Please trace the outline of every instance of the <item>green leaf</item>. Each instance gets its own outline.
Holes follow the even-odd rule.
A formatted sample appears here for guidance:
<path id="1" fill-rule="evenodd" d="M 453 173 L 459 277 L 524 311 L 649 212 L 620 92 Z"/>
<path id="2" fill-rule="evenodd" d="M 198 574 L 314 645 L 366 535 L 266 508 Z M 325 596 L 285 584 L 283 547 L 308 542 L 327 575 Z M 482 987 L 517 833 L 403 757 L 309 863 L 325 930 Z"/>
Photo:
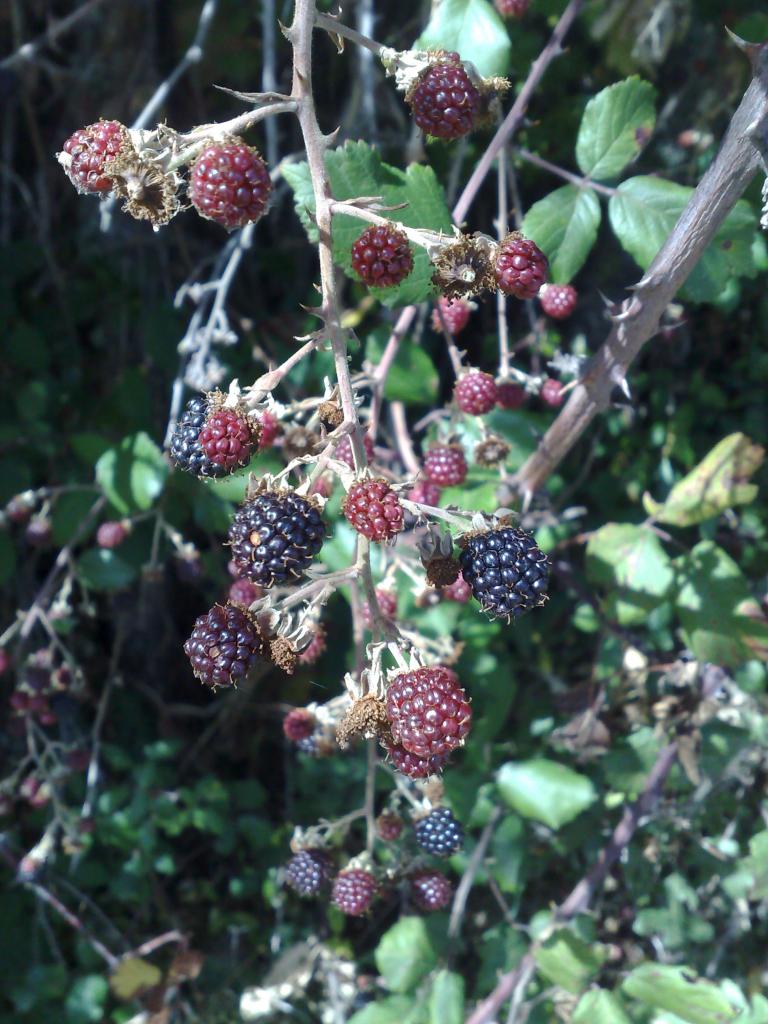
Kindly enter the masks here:
<path id="1" fill-rule="evenodd" d="M 140 432 L 123 439 L 120 444 L 105 451 L 96 464 L 96 479 L 109 501 L 119 513 L 126 514 L 149 510 L 162 491 L 168 474 L 168 466 L 160 449 L 145 432 Z"/>
<path id="2" fill-rule="evenodd" d="M 660 604 L 670 591 L 674 580 L 674 573 L 671 561 L 657 537 L 650 528 L 629 524 L 608 523 L 591 536 L 586 548 L 586 569 L 588 579 L 594 583 L 610 588 L 608 613 L 623 625 L 639 625 L 646 621 L 648 612 Z"/>
<path id="3" fill-rule="evenodd" d="M 137 568 L 122 558 L 115 550 L 96 548 L 86 551 L 79 559 L 77 565 L 77 572 L 84 585 L 95 590 L 117 590 L 129 585 L 137 577 Z"/>
<path id="4" fill-rule="evenodd" d="M 634 969 L 624 981 L 621 989 L 629 996 L 653 1008 L 672 1013 L 690 1024 L 724 1024 L 735 1019 L 738 1012 L 715 984 L 697 977 L 695 971 L 687 967 L 644 963 Z"/>
<path id="5" fill-rule="evenodd" d="M 108 980 L 100 975 L 92 974 L 77 979 L 70 990 L 65 1003 L 67 1024 L 88 1024 L 102 1021 L 104 1005 L 108 994 Z"/>
<path id="6" fill-rule="evenodd" d="M 657 503 L 646 493 L 643 498 L 644 509 L 659 522 L 684 527 L 698 524 L 721 513 L 735 505 L 751 503 L 757 495 L 758 485 L 746 482 L 760 468 L 766 451 L 741 433 L 734 433 L 720 441 L 691 472 L 675 485 L 663 503 Z"/>
<path id="7" fill-rule="evenodd" d="M 429 356 L 420 346 L 406 338 L 401 341 L 397 355 L 387 376 L 384 389 L 384 397 L 391 401 L 400 401 L 410 404 L 426 405 L 432 403 L 437 395 L 439 380 L 438 372 Z M 377 334 L 369 336 L 366 345 L 366 359 L 374 365 L 378 363 L 384 350 L 386 340 Z"/>
<path id="8" fill-rule="evenodd" d="M 612 226 L 622 246 L 644 270 L 648 268 L 677 222 L 694 189 L 655 177 L 638 176 L 621 183 L 609 203 L 609 215 Z M 752 247 L 754 241 L 756 224 L 754 214 L 746 200 L 739 200 L 704 253 L 681 290 L 681 296 L 695 302 L 710 302 L 716 300 L 732 279 L 741 276 L 753 277 L 756 271 Z"/>
<path id="9" fill-rule="evenodd" d="M 511 44 L 509 33 L 502 19 L 488 0 L 444 0 L 440 4 L 433 5 L 431 18 L 426 28 L 414 43 L 412 49 L 440 49 L 459 53 L 463 60 L 471 62 L 482 77 L 505 76 L 510 72 Z"/>
<path id="10" fill-rule="evenodd" d="M 574 819 L 595 802 L 597 795 L 590 779 L 555 761 L 538 758 L 523 762 L 510 762 L 502 766 L 497 775 L 497 785 L 504 800 L 511 808 L 524 817 L 541 822 L 556 830 Z"/>
<path id="11" fill-rule="evenodd" d="M 419 917 L 403 917 L 385 933 L 375 951 L 375 960 L 378 969 L 391 992 L 406 993 L 414 989 L 418 984 L 437 964 L 438 955 L 433 945 L 424 919 Z"/>
<path id="12" fill-rule="evenodd" d="M 349 1019 L 348 1024 L 407 1024 L 416 1004 L 411 997 L 396 995 L 376 1003 L 372 1003 L 356 1013 Z"/>
<path id="13" fill-rule="evenodd" d="M 593 989 L 582 996 L 573 1014 L 572 1024 L 631 1024 L 630 1020 L 616 995 L 603 989 Z"/>
<path id="14" fill-rule="evenodd" d="M 677 563 L 679 587 L 675 602 L 685 640 L 697 659 L 734 668 L 754 657 L 768 658 L 768 622 L 759 605 L 751 599 L 748 584 L 739 567 L 725 552 L 711 541 L 703 541 Z"/>
<path id="15" fill-rule="evenodd" d="M 390 220 L 407 226 L 451 233 L 451 218 L 442 189 L 433 170 L 425 165 L 413 164 L 404 172 L 383 162 L 377 150 L 363 142 L 348 141 L 345 146 L 328 152 L 326 162 L 334 197 L 341 200 L 367 195 L 381 196 L 384 205 L 393 206 L 406 205 L 389 213 Z M 405 305 L 422 301 L 433 293 L 431 280 L 433 269 L 426 251 L 420 247 L 412 246 L 414 261 L 413 271 L 400 285 L 385 289 L 370 289 L 372 295 L 388 306 Z M 351 264 L 351 247 L 367 225 L 362 220 L 347 216 L 335 216 L 333 222 L 333 259 L 352 279 L 357 280 Z"/>
<path id="16" fill-rule="evenodd" d="M 314 215 L 315 205 L 314 194 L 309 166 L 306 161 L 285 163 L 283 170 L 283 176 L 293 192 L 295 209 L 310 241 L 315 245 L 319 240 L 319 236 L 315 222 Z"/>
<path id="17" fill-rule="evenodd" d="M 604 89 L 589 101 L 582 117 L 576 144 L 576 160 L 583 174 L 598 181 L 615 178 L 633 160 L 637 157 L 651 136 L 655 123 L 655 104 L 656 92 L 653 86 L 638 77 L 634 76 Z"/>
<path id="18" fill-rule="evenodd" d="M 739 861 L 739 865 L 752 876 L 752 882 L 749 894 L 751 899 L 758 900 L 768 899 L 768 831 L 764 830 L 751 837 L 749 841 L 749 855 Z"/>
<path id="19" fill-rule="evenodd" d="M 550 277 L 553 282 L 562 284 L 570 282 L 585 262 L 595 242 L 601 219 L 600 205 L 594 190 L 567 185 L 557 189 L 531 206 L 526 214 L 521 227 L 523 234 L 535 242 L 547 256 L 550 264 Z"/>
<path id="20" fill-rule="evenodd" d="M 463 976 L 445 969 L 438 972 L 434 979 L 429 999 L 429 1024 L 461 1024 L 464 1020 L 465 988 Z"/>
<path id="21" fill-rule="evenodd" d="M 488 869 L 498 884 L 502 892 L 511 893 L 518 891 L 521 883 L 521 876 L 528 840 L 527 831 L 522 821 L 514 815 L 508 815 L 500 823 L 493 835 L 490 848 L 491 860 Z"/>
<path id="22" fill-rule="evenodd" d="M 589 944 L 568 929 L 562 927 L 534 949 L 534 958 L 539 970 L 547 979 L 569 992 L 577 994 L 584 990 L 589 980 L 599 969 L 605 961 L 606 955 L 604 948 L 598 944 Z"/>
<path id="23" fill-rule="evenodd" d="M 65 546 L 79 530 L 98 496 L 98 492 L 94 490 L 76 490 L 61 495 L 56 501 L 51 517 L 54 543 L 59 547 Z"/>
<path id="24" fill-rule="evenodd" d="M 158 967 L 139 957 L 130 957 L 120 961 L 110 977 L 110 987 L 117 998 L 128 1001 L 133 999 L 150 988 L 158 984 L 162 979 L 162 972 Z"/>

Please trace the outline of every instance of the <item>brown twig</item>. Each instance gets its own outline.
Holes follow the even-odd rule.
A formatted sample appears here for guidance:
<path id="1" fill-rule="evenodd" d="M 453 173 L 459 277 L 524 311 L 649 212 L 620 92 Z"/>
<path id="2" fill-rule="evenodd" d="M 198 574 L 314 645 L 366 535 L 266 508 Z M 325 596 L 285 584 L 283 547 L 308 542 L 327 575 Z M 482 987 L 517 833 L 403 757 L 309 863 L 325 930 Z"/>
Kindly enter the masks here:
<path id="1" fill-rule="evenodd" d="M 754 76 L 732 118 L 719 152 L 697 187 L 675 226 L 644 276 L 631 290 L 633 294 L 623 305 L 604 344 L 592 360 L 586 374 L 575 386 L 567 403 L 545 434 L 537 448 L 515 475 L 514 484 L 526 496 L 538 490 L 588 427 L 598 413 L 608 408 L 613 388 L 624 383 L 630 366 L 648 340 L 655 335 L 664 310 L 691 273 L 723 222 L 762 164 L 757 137 L 768 132 L 768 48 L 762 48 L 755 60 Z"/>

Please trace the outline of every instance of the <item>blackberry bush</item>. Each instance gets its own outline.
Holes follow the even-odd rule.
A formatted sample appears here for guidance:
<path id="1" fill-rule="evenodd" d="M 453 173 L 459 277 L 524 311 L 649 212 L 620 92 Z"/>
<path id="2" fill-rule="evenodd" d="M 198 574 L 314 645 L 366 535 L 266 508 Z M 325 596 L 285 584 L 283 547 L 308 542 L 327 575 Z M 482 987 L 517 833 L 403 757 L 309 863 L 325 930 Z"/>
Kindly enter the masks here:
<path id="1" fill-rule="evenodd" d="M 444 666 L 433 666 L 395 675 L 390 681 L 386 695 L 386 709 L 394 740 L 411 753 L 423 759 L 445 756 L 462 743 L 469 732 L 472 716 L 471 707 L 455 673 Z"/>
<path id="2" fill-rule="evenodd" d="M 329 859 L 326 851 L 315 849 L 306 849 L 300 851 L 287 862 L 284 871 L 285 883 L 302 898 L 309 898 L 317 896 L 329 881 L 331 873 Z"/>
<path id="3" fill-rule="evenodd" d="M 495 273 L 497 284 L 500 290 L 521 299 L 531 299 L 537 296 L 541 287 L 545 283 L 548 271 L 548 261 L 535 243 L 514 233 L 501 243 L 495 262 Z"/>
<path id="4" fill-rule="evenodd" d="M 355 482 L 348 492 L 342 507 L 343 514 L 357 532 L 371 540 L 379 542 L 388 540 L 395 536 L 404 527 L 404 510 L 397 495 L 383 478 Z"/>
<path id="5" fill-rule="evenodd" d="M 224 605 L 216 605 L 206 614 L 197 619 L 191 635 L 184 645 L 184 651 L 190 661 L 195 676 L 202 682 L 210 687 L 234 685 L 245 677 L 258 661 L 269 657 L 269 648 L 258 624 L 244 609 L 228 603 Z"/>
<path id="6" fill-rule="evenodd" d="M 413 268 L 413 255 L 406 235 L 399 229 L 375 226 L 371 226 L 365 230 L 353 244 L 351 252 L 351 261 L 353 269 L 364 283 L 370 287 L 388 288 L 397 285 L 409 275 Z"/>
<path id="7" fill-rule="evenodd" d="M 480 371 L 471 371 L 460 377 L 454 388 L 454 397 L 459 408 L 463 412 L 473 415 L 482 415 L 491 411 L 497 403 L 498 393 L 496 383 L 491 375 Z"/>
<path id="8" fill-rule="evenodd" d="M 266 165 L 257 150 L 237 138 L 225 142 L 211 144 L 202 151 L 192 166 L 188 191 L 191 202 L 200 215 L 230 230 L 258 221 L 265 212 L 272 188 L 272 184 Z"/>
<path id="9" fill-rule="evenodd" d="M 337 908 L 347 915 L 352 916 L 360 916 L 365 914 L 369 909 L 377 889 L 376 880 L 370 872 L 359 869 L 348 869 L 338 874 L 333 884 L 332 901 Z"/>
<path id="10" fill-rule="evenodd" d="M 66 156 L 65 170 L 71 182 L 78 191 L 84 193 L 102 194 L 110 192 L 114 187 L 115 182 L 109 173 L 109 166 L 124 150 L 133 148 L 126 127 L 118 122 L 103 120 L 80 129 L 67 139 L 63 147 L 63 152 Z"/>
<path id="11" fill-rule="evenodd" d="M 468 75 L 457 53 L 451 52 L 443 55 L 440 61 L 429 66 L 419 77 L 407 96 L 407 100 L 411 107 L 415 124 L 427 135 L 448 140 L 455 140 L 469 133 L 474 127 L 481 105 L 481 97 L 477 88 Z"/>
<path id="12" fill-rule="evenodd" d="M 459 485 L 463 483 L 466 477 L 468 468 L 464 452 L 460 445 L 450 444 L 452 445 L 434 445 L 426 454 L 424 458 L 424 471 L 428 481 L 440 487 L 446 487 Z"/>
<path id="13" fill-rule="evenodd" d="M 443 909 L 449 905 L 453 896 L 453 888 L 450 882 L 442 872 L 430 869 L 423 869 L 411 875 L 409 880 L 411 897 L 415 905 L 420 909 L 426 912 L 435 912 Z"/>

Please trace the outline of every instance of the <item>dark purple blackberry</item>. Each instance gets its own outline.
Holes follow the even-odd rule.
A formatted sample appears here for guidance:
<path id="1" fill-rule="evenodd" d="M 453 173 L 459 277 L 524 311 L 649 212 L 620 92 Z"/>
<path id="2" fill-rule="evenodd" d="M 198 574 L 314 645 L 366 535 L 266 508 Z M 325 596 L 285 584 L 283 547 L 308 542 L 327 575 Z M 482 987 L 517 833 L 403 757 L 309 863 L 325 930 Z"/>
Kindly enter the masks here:
<path id="1" fill-rule="evenodd" d="M 454 817 L 449 808 L 445 807 L 439 807 L 434 809 L 425 817 L 415 823 L 414 828 L 417 843 L 426 852 L 443 857 L 449 856 L 461 849 L 463 845 L 464 835 L 462 826 Z"/>
<path id="2" fill-rule="evenodd" d="M 329 880 L 330 868 L 328 858 L 325 851 L 314 849 L 302 850 L 290 859 L 285 867 L 285 883 L 300 896 L 304 898 L 312 897 L 318 894 Z"/>
<path id="3" fill-rule="evenodd" d="M 240 506 L 236 512 L 228 533 L 234 563 L 240 575 L 267 589 L 275 585 L 295 584 L 320 550 L 327 531 L 319 510 L 313 501 L 290 491 L 265 491 Z"/>
<path id="4" fill-rule="evenodd" d="M 463 549 L 459 556 L 463 576 L 483 610 L 492 617 L 516 617 L 546 602 L 549 569 L 546 557 L 537 545 L 532 535 L 518 528 L 503 526 L 462 538 Z"/>
<path id="5" fill-rule="evenodd" d="M 215 604 L 207 614 L 197 619 L 191 635 L 184 645 L 184 651 L 191 663 L 195 676 L 202 682 L 212 687 L 231 685 L 244 678 L 258 660 L 269 658 L 269 649 L 256 622 L 240 607 L 228 603 L 224 605 Z"/>
<path id="6" fill-rule="evenodd" d="M 207 456 L 199 439 L 199 435 L 205 424 L 208 414 L 208 401 L 202 397 L 195 397 L 188 402 L 183 414 L 178 421 L 170 442 L 169 450 L 172 462 L 177 467 L 199 477 L 220 478 L 232 471 L 214 462 Z"/>

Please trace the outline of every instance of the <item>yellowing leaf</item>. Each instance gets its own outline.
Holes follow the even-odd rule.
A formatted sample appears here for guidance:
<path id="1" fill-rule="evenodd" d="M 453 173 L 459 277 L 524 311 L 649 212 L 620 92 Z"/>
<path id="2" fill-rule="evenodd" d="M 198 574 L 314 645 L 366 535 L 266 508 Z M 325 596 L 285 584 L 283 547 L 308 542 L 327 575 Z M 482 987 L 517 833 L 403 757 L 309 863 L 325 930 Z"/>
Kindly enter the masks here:
<path id="1" fill-rule="evenodd" d="M 657 503 L 646 493 L 643 498 L 644 509 L 659 522 L 680 526 L 691 526 L 718 515 L 731 506 L 753 502 L 759 488 L 748 481 L 761 465 L 765 454 L 765 450 L 741 433 L 734 433 L 720 441 L 690 473 L 675 485 L 664 503 Z"/>
<path id="2" fill-rule="evenodd" d="M 123 1000 L 130 1000 L 158 984 L 162 978 L 162 972 L 155 966 L 140 958 L 132 957 L 121 961 L 113 972 L 110 979 L 110 988 L 116 997 Z"/>

